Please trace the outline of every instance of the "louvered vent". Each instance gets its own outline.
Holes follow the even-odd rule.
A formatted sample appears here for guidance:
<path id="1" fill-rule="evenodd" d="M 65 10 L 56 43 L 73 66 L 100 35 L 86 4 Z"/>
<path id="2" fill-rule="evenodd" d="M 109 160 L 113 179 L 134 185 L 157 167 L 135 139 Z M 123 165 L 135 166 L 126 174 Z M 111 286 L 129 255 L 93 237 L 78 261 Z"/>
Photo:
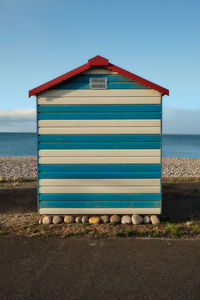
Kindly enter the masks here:
<path id="1" fill-rule="evenodd" d="M 107 78 L 90 78 L 90 89 L 107 89 Z"/>

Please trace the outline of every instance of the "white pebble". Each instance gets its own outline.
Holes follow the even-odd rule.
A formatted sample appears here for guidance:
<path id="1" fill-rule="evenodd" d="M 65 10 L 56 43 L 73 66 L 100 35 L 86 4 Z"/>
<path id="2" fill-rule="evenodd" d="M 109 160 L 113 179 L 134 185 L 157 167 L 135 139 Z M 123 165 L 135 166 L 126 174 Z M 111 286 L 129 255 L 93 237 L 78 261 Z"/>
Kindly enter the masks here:
<path id="1" fill-rule="evenodd" d="M 74 223 L 75 219 L 74 216 L 68 215 L 67 214 L 64 218 L 64 223 L 71 224 L 69 223 Z"/>
<path id="2" fill-rule="evenodd" d="M 46 225 L 47 225 L 51 224 L 52 220 L 52 217 L 50 216 L 46 216 L 42 219 L 42 223 Z"/>
<path id="3" fill-rule="evenodd" d="M 158 216 L 154 215 L 151 216 L 151 221 L 153 225 L 157 225 L 160 224 L 160 220 L 159 220 Z"/>
<path id="4" fill-rule="evenodd" d="M 122 224 L 131 224 L 131 217 L 127 215 L 123 215 L 125 216 L 122 216 L 121 221 Z"/>
<path id="5" fill-rule="evenodd" d="M 134 225 L 138 225 L 142 223 L 143 223 L 143 217 L 139 215 L 135 214 L 136 215 L 132 215 L 132 222 Z"/>
<path id="6" fill-rule="evenodd" d="M 116 223 L 116 224 L 121 222 L 121 217 L 118 215 L 112 215 L 110 218 L 110 222 L 112 223 Z"/>
<path id="7" fill-rule="evenodd" d="M 149 224 L 151 220 L 150 221 L 150 216 L 144 216 L 144 222 L 145 224 Z"/>
<path id="8" fill-rule="evenodd" d="M 100 218 L 102 223 L 105 223 L 103 224 L 109 223 L 109 216 L 107 215 L 102 216 Z"/>
<path id="9" fill-rule="evenodd" d="M 62 217 L 60 216 L 54 216 L 53 218 L 53 222 L 52 220 L 53 224 L 58 224 L 62 223 Z"/>
<path id="10" fill-rule="evenodd" d="M 82 218 L 82 222 L 83 224 L 88 223 L 89 218 L 87 217 L 89 216 L 83 216 Z"/>
<path id="11" fill-rule="evenodd" d="M 79 216 L 77 216 L 75 220 L 76 223 L 78 224 L 82 223 L 82 218 Z"/>

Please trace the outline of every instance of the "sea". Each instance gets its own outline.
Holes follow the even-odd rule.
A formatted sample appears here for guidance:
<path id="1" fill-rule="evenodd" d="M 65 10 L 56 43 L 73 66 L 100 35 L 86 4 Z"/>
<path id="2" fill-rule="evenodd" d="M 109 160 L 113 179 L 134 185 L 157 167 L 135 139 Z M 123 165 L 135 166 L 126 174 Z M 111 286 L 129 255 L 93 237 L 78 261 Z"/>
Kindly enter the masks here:
<path id="1" fill-rule="evenodd" d="M 162 151 L 163 157 L 171 157 L 194 158 L 200 158 L 200 135 L 183 135 L 167 134 L 163 135 L 162 146 Z M 0 156 L 35 156 L 37 151 L 36 138 L 36 133 L 0 133 Z"/>

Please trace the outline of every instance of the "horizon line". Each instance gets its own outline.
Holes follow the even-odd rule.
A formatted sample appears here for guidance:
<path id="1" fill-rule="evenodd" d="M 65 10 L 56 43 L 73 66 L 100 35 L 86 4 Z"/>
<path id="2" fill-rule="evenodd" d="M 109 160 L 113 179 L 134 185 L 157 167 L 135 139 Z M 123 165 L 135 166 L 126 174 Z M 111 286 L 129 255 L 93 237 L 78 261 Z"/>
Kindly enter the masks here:
<path id="1" fill-rule="evenodd" d="M 200 135 L 200 133 L 162 133 L 162 135 Z M 23 132 L 25 131 L 3 131 L 1 132 L 0 130 L 0 133 L 33 133 L 37 134 L 37 131 L 31 131 L 25 132 L 27 131 Z"/>

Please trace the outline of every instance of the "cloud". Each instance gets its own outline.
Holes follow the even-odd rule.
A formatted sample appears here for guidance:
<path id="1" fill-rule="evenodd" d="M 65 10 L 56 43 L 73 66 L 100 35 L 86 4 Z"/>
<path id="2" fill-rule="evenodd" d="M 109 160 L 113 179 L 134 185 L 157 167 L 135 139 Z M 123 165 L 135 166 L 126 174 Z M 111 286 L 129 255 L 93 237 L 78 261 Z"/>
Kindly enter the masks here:
<path id="1" fill-rule="evenodd" d="M 168 134 L 200 134 L 200 110 L 194 111 L 181 109 L 177 109 L 169 107 L 164 107 L 163 112 L 163 133 Z"/>
<path id="2" fill-rule="evenodd" d="M 35 132 L 36 130 L 36 110 L 34 109 L 15 109 L 13 110 L 0 110 L 0 132 Z"/>

